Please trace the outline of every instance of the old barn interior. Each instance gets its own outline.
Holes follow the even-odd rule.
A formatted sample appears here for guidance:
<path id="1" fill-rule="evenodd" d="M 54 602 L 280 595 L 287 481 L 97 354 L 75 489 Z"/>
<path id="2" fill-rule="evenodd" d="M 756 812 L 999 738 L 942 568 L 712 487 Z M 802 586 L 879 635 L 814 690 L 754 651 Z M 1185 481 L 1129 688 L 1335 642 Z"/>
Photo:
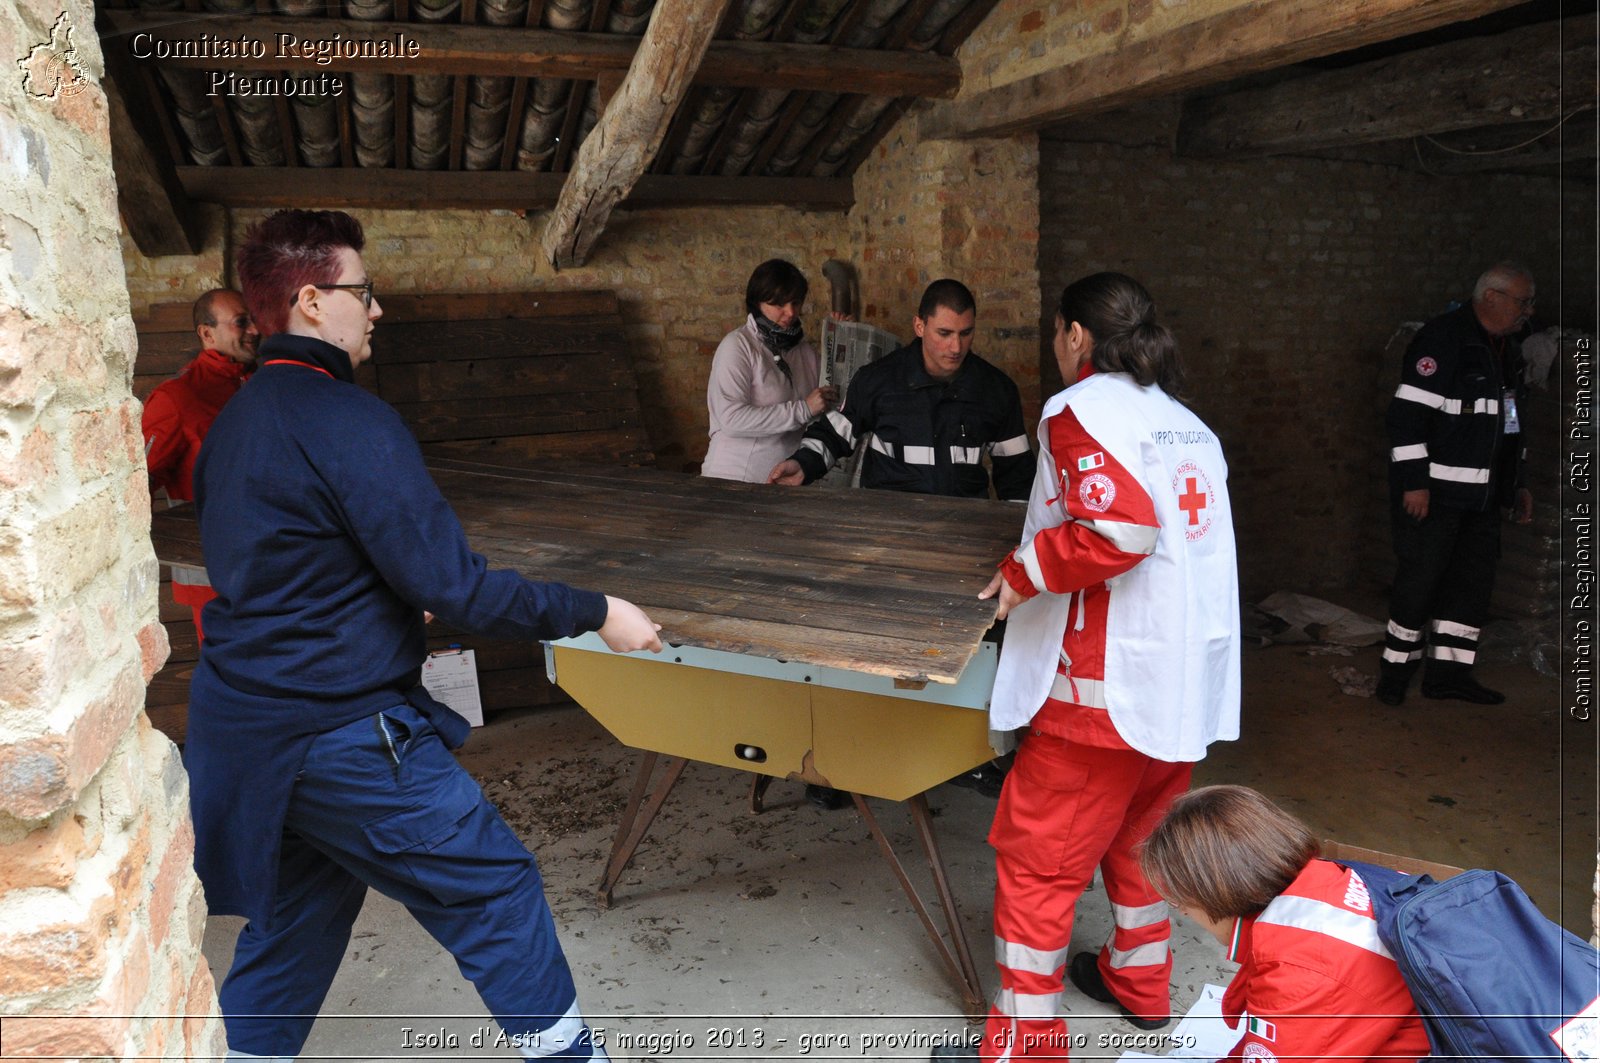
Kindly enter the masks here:
<path id="1" fill-rule="evenodd" d="M 1437 315 L 1501 258 L 1527 263 L 1539 283 L 1534 329 L 1563 328 L 1557 360 L 1530 405 L 1535 522 L 1507 529 L 1482 673 L 1511 697 L 1499 708 L 1415 701 L 1391 710 L 1348 673 L 1376 674 L 1377 649 L 1283 640 L 1248 617 L 1242 741 L 1214 748 L 1195 778 L 1256 785 L 1332 838 L 1457 866 L 1506 869 L 1550 916 L 1586 938 L 1594 929 L 1596 727 L 1569 716 L 1560 678 L 1562 534 L 1579 499 L 1567 483 L 1597 313 L 1595 4 L 1540 0 L 180 0 L 55 6 L 29 0 L 0 18 L 0 40 L 55 46 L 60 85 L 0 90 L 7 284 L 0 396 L 14 416 L 0 432 L 0 555 L 21 577 L 0 580 L 6 724 L 0 731 L 0 851 L 18 854 L 0 874 L 0 921 L 0 991 L 15 1034 L 58 1055 L 200 1054 L 220 1043 L 213 994 L 237 921 L 206 922 L 188 857 L 180 744 L 198 639 L 162 575 L 158 616 L 135 404 L 194 355 L 189 305 L 205 290 L 237 283 L 232 257 L 246 227 L 277 207 L 348 209 L 361 220 L 383 319 L 359 381 L 399 409 L 442 478 L 464 461 L 566 470 L 627 469 L 643 494 L 697 472 L 707 446 L 706 382 L 716 342 L 742 320 L 744 280 L 762 259 L 788 258 L 811 282 L 805 327 L 814 334 L 830 302 L 823 262 L 847 262 L 859 282 L 859 319 L 909 339 L 917 295 L 935 277 L 963 279 L 979 301 L 975 349 L 1017 381 L 1031 426 L 1060 381 L 1050 350 L 1051 308 L 1064 283 L 1096 270 L 1119 269 L 1146 283 L 1185 353 L 1192 406 L 1220 435 L 1229 463 L 1245 609 L 1277 590 L 1313 595 L 1382 619 L 1391 570 L 1382 421 L 1411 325 Z M 549 682 L 541 649 L 436 630 L 431 645 L 474 647 L 488 723 L 462 758 L 539 857 L 591 1016 L 957 1016 L 960 1004 L 855 811 L 815 813 L 789 782 L 753 818 L 735 772 L 693 764 L 608 912 L 592 896 L 634 769 L 634 757 Z M 476 1015 L 472 989 L 402 912 L 372 901 L 308 1052 L 413 1059 L 389 1014 Z M 670 614 L 778 624 L 753 594 L 654 568 L 646 533 L 599 571 L 561 572 Z M 948 786 L 931 792 L 955 898 L 989 990 L 990 801 Z M 1230 971 L 1206 937 L 1180 932 L 1179 998 Z M 791 1019 L 772 1028 L 791 1040 L 832 1029 L 852 1056 L 883 1023 Z M 898 810 L 880 809 L 888 835 L 911 845 Z M 444 1021 L 466 1056 L 475 1021 Z M 56 1015 L 132 1017 L 77 1024 Z"/>

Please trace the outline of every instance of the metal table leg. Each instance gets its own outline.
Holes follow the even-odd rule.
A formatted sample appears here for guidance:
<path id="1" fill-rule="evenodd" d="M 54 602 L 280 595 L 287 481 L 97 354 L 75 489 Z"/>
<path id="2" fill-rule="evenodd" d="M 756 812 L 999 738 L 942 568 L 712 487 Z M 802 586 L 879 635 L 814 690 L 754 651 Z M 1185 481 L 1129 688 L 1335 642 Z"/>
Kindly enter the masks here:
<path id="1" fill-rule="evenodd" d="M 920 844 L 927 859 L 931 879 L 944 911 L 946 932 L 941 933 L 906 872 L 904 867 L 862 795 L 852 794 L 856 806 L 905 893 L 946 968 L 961 990 L 969 1015 L 981 1014 L 984 1009 L 981 984 L 965 936 L 934 833 L 925 794 L 916 795 L 908 801 Z"/>
<path id="2" fill-rule="evenodd" d="M 611 908 L 613 901 L 613 891 L 642 839 L 687 765 L 687 759 L 675 757 L 665 757 L 665 771 L 652 788 L 650 781 L 660 755 L 649 751 L 642 759 L 633 790 L 623 814 L 609 859 L 598 890 L 598 901 L 602 908 Z"/>

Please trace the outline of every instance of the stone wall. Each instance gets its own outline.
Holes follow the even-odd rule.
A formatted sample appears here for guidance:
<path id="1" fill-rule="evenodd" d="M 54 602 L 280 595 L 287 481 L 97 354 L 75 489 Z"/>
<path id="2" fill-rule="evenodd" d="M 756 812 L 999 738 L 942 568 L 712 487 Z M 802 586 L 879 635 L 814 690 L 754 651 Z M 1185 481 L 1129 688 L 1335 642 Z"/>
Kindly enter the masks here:
<path id="1" fill-rule="evenodd" d="M 1174 160 L 1166 150 L 1048 141 L 1042 145 L 1040 273 L 1046 305 L 1074 278 L 1103 268 L 1128 272 L 1148 285 L 1186 355 L 1194 407 L 1219 433 L 1227 448 L 1245 588 L 1256 595 L 1280 587 L 1307 590 L 1349 584 L 1356 576 L 1374 459 L 1384 449 L 1379 411 L 1398 374 L 1398 351 L 1384 351 L 1399 323 L 1434 316 L 1453 298 L 1466 298 L 1480 270 L 1508 255 L 1526 261 L 1540 281 L 1541 310 L 1554 313 L 1557 280 L 1565 281 L 1567 324 L 1594 329 L 1594 266 L 1557 262 L 1560 236 L 1593 238 L 1593 202 L 1553 180 L 1504 176 L 1442 179 L 1387 167 L 1287 158 L 1238 163 Z"/>
<path id="2" fill-rule="evenodd" d="M 105 98 L 98 86 L 102 69 L 90 4 L 25 1 L 0 9 L 0 55 L 29 57 L 22 74 L 0 78 L 0 455 L 0 1037 L 9 1056 L 120 1058 L 214 1054 L 222 1046 L 211 977 L 199 951 L 205 906 L 192 867 L 186 779 L 173 746 L 141 715 L 144 684 L 166 656 L 166 638 L 156 619 L 156 566 L 148 540 L 149 507 L 136 405 L 128 389 L 134 337 L 121 260 Z"/>

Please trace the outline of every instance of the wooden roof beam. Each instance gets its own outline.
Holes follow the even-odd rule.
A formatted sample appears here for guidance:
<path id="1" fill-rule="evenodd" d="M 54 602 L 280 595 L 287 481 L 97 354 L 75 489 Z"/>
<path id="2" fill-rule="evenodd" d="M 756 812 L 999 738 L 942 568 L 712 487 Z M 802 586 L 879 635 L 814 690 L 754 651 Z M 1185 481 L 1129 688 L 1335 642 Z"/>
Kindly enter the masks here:
<path id="1" fill-rule="evenodd" d="M 557 268 L 583 265 L 615 208 L 630 192 L 651 163 L 731 0 L 659 0 L 624 81 L 579 149 L 556 206 L 548 218 L 541 239 L 542 254 Z"/>
<path id="2" fill-rule="evenodd" d="M 548 210 L 557 204 L 567 175 L 556 173 L 484 171 L 427 171 L 368 168 L 309 168 L 197 166 L 178 166 L 176 174 L 188 199 L 242 208 L 299 207 L 321 209 L 500 209 L 529 211 Z M 819 211 L 847 211 L 853 203 L 852 182 L 847 179 L 768 178 L 660 175 L 643 175 L 622 201 L 630 209 L 707 206 L 780 205 Z"/>
<path id="3" fill-rule="evenodd" d="M 1484 173 L 1541 172 L 1550 175 L 1578 176 L 1562 171 L 1584 162 L 1583 175 L 1593 178 L 1598 138 L 1594 121 L 1575 119 L 1557 127 L 1555 122 L 1524 123 L 1410 138 L 1403 140 L 1327 148 L 1308 153 L 1315 157 L 1397 167 L 1440 177 L 1470 176 Z"/>
<path id="4" fill-rule="evenodd" d="M 131 237 L 143 255 L 197 254 L 202 245 L 202 224 L 177 176 L 175 160 L 180 157 L 177 138 L 169 123 L 156 121 L 166 113 L 148 71 L 141 71 L 114 49 L 107 49 L 105 75 L 101 81 L 107 102 L 113 165 L 119 210 Z M 96 14 L 97 29 L 104 37 L 106 10 Z"/>
<path id="5" fill-rule="evenodd" d="M 1533 24 L 1497 35 L 1459 40 L 1345 68 L 1318 73 L 1273 85 L 1188 102 L 1178 134 L 1178 153 L 1196 157 L 1254 157 L 1307 151 L 1496 125 L 1555 120 L 1576 106 L 1593 106 L 1596 96 L 1596 15 Z"/>
<path id="6" fill-rule="evenodd" d="M 149 256 L 198 253 L 202 245 L 201 224 L 167 154 L 156 147 L 155 136 L 141 127 L 137 109 L 129 106 L 116 79 L 108 75 L 102 83 L 107 101 L 111 133 L 112 160 L 116 182 L 118 206 L 125 226 L 142 254 Z"/>
<path id="7" fill-rule="evenodd" d="M 640 39 L 624 35 L 529 28 L 286 17 L 157 15 L 107 9 L 105 18 L 117 32 L 105 41 L 108 52 L 115 43 L 136 62 L 215 71 L 243 71 L 479 75 L 597 80 L 605 71 L 620 73 L 629 69 Z M 842 83 L 863 95 L 953 98 L 960 89 L 960 64 L 952 57 L 934 54 L 807 44 L 720 40 L 711 43 L 692 83 L 744 88 L 836 91 Z M 325 56 L 325 65 L 307 50 L 279 54 L 280 33 L 304 42 L 330 40 L 336 35 L 354 46 L 386 47 L 393 55 Z M 208 58 L 194 53 L 222 41 L 237 41 L 259 42 L 263 56 Z M 184 57 L 140 58 L 175 49 L 188 53 Z"/>
<path id="8" fill-rule="evenodd" d="M 920 117 L 920 132 L 927 138 L 964 138 L 1002 136 L 1037 129 L 1060 120 L 1124 106 L 1147 98 L 1187 91 L 1229 79 L 1436 28 L 1514 6 L 1519 0 L 1257 0 L 1177 27 L 1168 32 L 1134 42 L 954 102 L 937 104 Z"/>

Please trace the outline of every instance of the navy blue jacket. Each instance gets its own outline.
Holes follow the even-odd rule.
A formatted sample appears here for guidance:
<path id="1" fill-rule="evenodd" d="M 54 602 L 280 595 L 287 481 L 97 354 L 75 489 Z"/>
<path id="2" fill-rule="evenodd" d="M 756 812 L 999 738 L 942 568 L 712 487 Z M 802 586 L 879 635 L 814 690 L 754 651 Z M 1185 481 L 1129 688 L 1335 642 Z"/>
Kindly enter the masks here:
<path id="1" fill-rule="evenodd" d="M 1393 497 L 1412 490 L 1429 489 L 1431 503 L 1474 511 L 1513 504 L 1517 488 L 1525 485 L 1526 389 L 1520 343 L 1511 337 L 1495 338 L 1485 333 L 1470 302 L 1426 323 L 1410 343 L 1402 364 L 1401 382 L 1388 408 L 1387 427 L 1391 446 L 1389 478 Z M 1515 396 L 1522 431 L 1507 433 L 1506 396 Z"/>
<path id="2" fill-rule="evenodd" d="M 1036 470 L 1017 388 L 1004 371 L 970 352 L 952 379 L 939 382 L 926 372 L 920 339 L 860 368 L 849 383 L 841 409 L 812 421 L 793 457 L 801 466 L 808 484 L 825 475 L 834 464 L 854 453 L 869 433 L 873 438 L 862 464 L 862 487 L 962 497 L 988 497 L 991 477 L 980 461 L 988 453 L 993 467 L 995 491 L 1001 499 L 1027 500 Z"/>
<path id="3" fill-rule="evenodd" d="M 260 343 L 258 373 L 212 424 L 195 469 L 196 504 L 207 572 L 218 597 L 204 608 L 205 640 L 192 684 L 186 750 L 196 834 L 196 863 L 211 910 L 266 921 L 276 878 L 278 843 L 293 778 L 313 737 L 406 701 L 425 711 L 452 746 L 465 740 L 467 725 L 420 689 L 425 608 L 461 630 L 507 639 L 560 638 L 599 628 L 607 615 L 603 594 L 529 581 L 508 570 L 488 570 L 425 469 L 419 448 L 394 409 L 356 385 L 347 353 L 315 338 L 278 334 Z"/>

